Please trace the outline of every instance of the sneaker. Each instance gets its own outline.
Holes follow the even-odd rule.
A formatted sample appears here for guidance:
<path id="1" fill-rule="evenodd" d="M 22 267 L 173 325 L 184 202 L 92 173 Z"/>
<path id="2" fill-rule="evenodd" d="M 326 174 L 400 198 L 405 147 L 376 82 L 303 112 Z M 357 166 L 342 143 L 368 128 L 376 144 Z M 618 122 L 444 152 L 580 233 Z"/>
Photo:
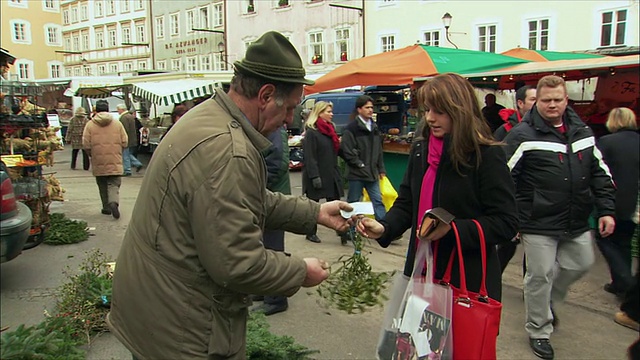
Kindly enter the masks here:
<path id="1" fill-rule="evenodd" d="M 109 205 L 111 211 L 111 215 L 115 218 L 113 219 L 118 219 L 120 218 L 120 214 L 118 206 L 118 204 L 114 202 L 110 202 Z"/>
<path id="2" fill-rule="evenodd" d="M 640 326 L 639 322 L 636 321 L 631 318 L 624 312 L 618 312 L 615 314 L 614 321 L 617 323 L 628 328 L 632 329 L 636 331 L 640 331 Z"/>
<path id="3" fill-rule="evenodd" d="M 111 210 L 107 208 L 103 208 L 102 210 L 101 208 L 101 213 L 105 215 L 110 215 L 112 214 Z"/>
<path id="4" fill-rule="evenodd" d="M 321 241 L 319 237 L 315 234 L 311 235 L 307 235 L 306 237 L 306 241 L 307 240 L 314 243 L 320 243 Z"/>
<path id="5" fill-rule="evenodd" d="M 554 352 L 552 347 L 548 339 L 530 339 L 530 346 L 534 354 L 539 357 L 546 360 L 552 360 L 554 357 Z"/>
<path id="6" fill-rule="evenodd" d="M 623 295 L 625 291 L 620 289 L 612 283 L 608 283 L 604 285 L 603 288 L 606 292 L 613 294 L 619 297 Z"/>
<path id="7" fill-rule="evenodd" d="M 267 316 L 286 311 L 288 309 L 288 305 L 286 304 L 270 304 L 264 303 L 255 307 L 250 311 L 255 312 L 261 312 L 265 314 Z"/>
<path id="8" fill-rule="evenodd" d="M 250 295 L 251 300 L 254 302 L 259 302 L 264 301 L 264 296 L 262 295 Z"/>

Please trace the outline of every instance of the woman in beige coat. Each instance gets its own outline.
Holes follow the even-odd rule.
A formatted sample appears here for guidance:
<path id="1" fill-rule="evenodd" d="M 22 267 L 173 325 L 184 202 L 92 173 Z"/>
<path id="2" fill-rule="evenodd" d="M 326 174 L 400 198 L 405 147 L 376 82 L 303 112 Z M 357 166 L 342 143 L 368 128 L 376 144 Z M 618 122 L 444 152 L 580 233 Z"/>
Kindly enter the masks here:
<path id="1" fill-rule="evenodd" d="M 83 170 L 89 170 L 90 165 L 90 161 L 88 153 L 83 148 L 82 138 L 85 126 L 89 120 L 86 115 L 86 110 L 82 107 L 78 107 L 75 111 L 75 115 L 69 123 L 64 142 L 72 144 L 71 170 L 75 170 L 76 166 L 76 160 L 79 152 L 82 150 L 83 164 Z"/>
<path id="2" fill-rule="evenodd" d="M 114 119 L 108 112 L 108 103 L 100 99 L 96 104 L 97 113 L 85 127 L 83 134 L 83 146 L 91 158 L 93 174 L 96 178 L 102 203 L 102 214 L 111 215 L 116 219 L 120 218 L 119 205 L 119 189 L 123 172 L 123 149 L 128 146 L 128 137 L 122 124 Z"/>

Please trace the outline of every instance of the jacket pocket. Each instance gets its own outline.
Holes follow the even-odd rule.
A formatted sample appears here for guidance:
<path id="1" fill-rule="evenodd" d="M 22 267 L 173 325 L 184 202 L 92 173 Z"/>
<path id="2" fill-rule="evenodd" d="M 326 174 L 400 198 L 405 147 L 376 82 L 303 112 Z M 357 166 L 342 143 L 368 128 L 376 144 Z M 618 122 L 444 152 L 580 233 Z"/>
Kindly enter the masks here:
<path id="1" fill-rule="evenodd" d="M 562 192 L 534 189 L 531 216 L 531 220 L 537 220 L 549 217 L 556 217 L 564 212 L 565 208 L 569 207 L 569 201 L 568 194 Z"/>
<path id="2" fill-rule="evenodd" d="M 586 222 L 586 221 L 594 210 L 594 198 L 590 189 L 588 188 L 579 191 L 574 197 L 571 202 L 572 210 L 572 220 L 576 221 L 579 223 Z"/>
<path id="3" fill-rule="evenodd" d="M 248 306 L 250 306 L 251 302 L 246 295 L 228 295 L 213 295 L 214 302 L 211 310 L 212 314 L 211 334 L 209 339 L 208 354 L 225 357 L 229 357 L 245 351 L 246 343 L 246 326 L 248 314 Z"/>

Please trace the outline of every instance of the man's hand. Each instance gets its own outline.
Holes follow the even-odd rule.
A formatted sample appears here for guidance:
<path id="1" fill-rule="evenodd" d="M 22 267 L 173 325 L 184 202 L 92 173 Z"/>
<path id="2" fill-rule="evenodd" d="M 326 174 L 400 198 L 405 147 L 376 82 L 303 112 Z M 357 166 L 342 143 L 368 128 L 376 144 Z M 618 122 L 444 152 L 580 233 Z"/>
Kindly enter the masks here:
<path id="1" fill-rule="evenodd" d="M 598 219 L 598 229 L 601 237 L 607 237 L 611 235 L 614 231 L 615 229 L 615 221 L 613 217 L 611 216 L 603 216 Z"/>
<path id="2" fill-rule="evenodd" d="M 380 173 L 379 175 L 379 179 L 381 180 L 387 175 L 384 173 Z"/>
<path id="3" fill-rule="evenodd" d="M 379 239 L 383 235 L 385 230 L 384 226 L 375 220 L 367 217 L 362 217 L 356 224 L 356 229 L 359 233 L 368 238 L 375 239 Z"/>
<path id="4" fill-rule="evenodd" d="M 305 279 L 302 285 L 304 287 L 311 287 L 315 286 L 319 284 L 323 281 L 329 276 L 329 272 L 326 270 L 330 267 L 325 261 L 314 258 L 304 258 L 306 265 L 306 270 L 307 270 Z"/>
<path id="5" fill-rule="evenodd" d="M 352 222 L 351 218 L 348 220 L 343 218 L 340 213 L 340 210 L 351 211 L 353 210 L 353 207 L 346 202 L 342 201 L 330 201 L 322 204 L 318 216 L 317 222 L 322 225 L 333 229 L 341 232 L 346 231 Z"/>

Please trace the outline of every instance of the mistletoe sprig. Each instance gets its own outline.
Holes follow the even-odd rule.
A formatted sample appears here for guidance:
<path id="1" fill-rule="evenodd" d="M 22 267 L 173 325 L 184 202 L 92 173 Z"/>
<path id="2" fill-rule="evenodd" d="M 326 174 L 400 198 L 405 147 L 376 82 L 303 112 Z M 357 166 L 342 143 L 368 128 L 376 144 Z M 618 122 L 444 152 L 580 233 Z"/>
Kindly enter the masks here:
<path id="1" fill-rule="evenodd" d="M 388 280 L 391 276 L 387 273 L 377 273 L 373 272 L 367 258 L 363 252 L 365 239 L 360 235 L 351 230 L 351 235 L 354 248 L 354 252 L 351 256 L 344 255 L 340 257 L 336 263 L 342 264 L 317 288 L 318 294 L 330 305 L 338 309 L 346 312 L 350 314 L 357 312 L 361 313 L 372 307 L 383 304 L 388 298 L 383 294 Z"/>

